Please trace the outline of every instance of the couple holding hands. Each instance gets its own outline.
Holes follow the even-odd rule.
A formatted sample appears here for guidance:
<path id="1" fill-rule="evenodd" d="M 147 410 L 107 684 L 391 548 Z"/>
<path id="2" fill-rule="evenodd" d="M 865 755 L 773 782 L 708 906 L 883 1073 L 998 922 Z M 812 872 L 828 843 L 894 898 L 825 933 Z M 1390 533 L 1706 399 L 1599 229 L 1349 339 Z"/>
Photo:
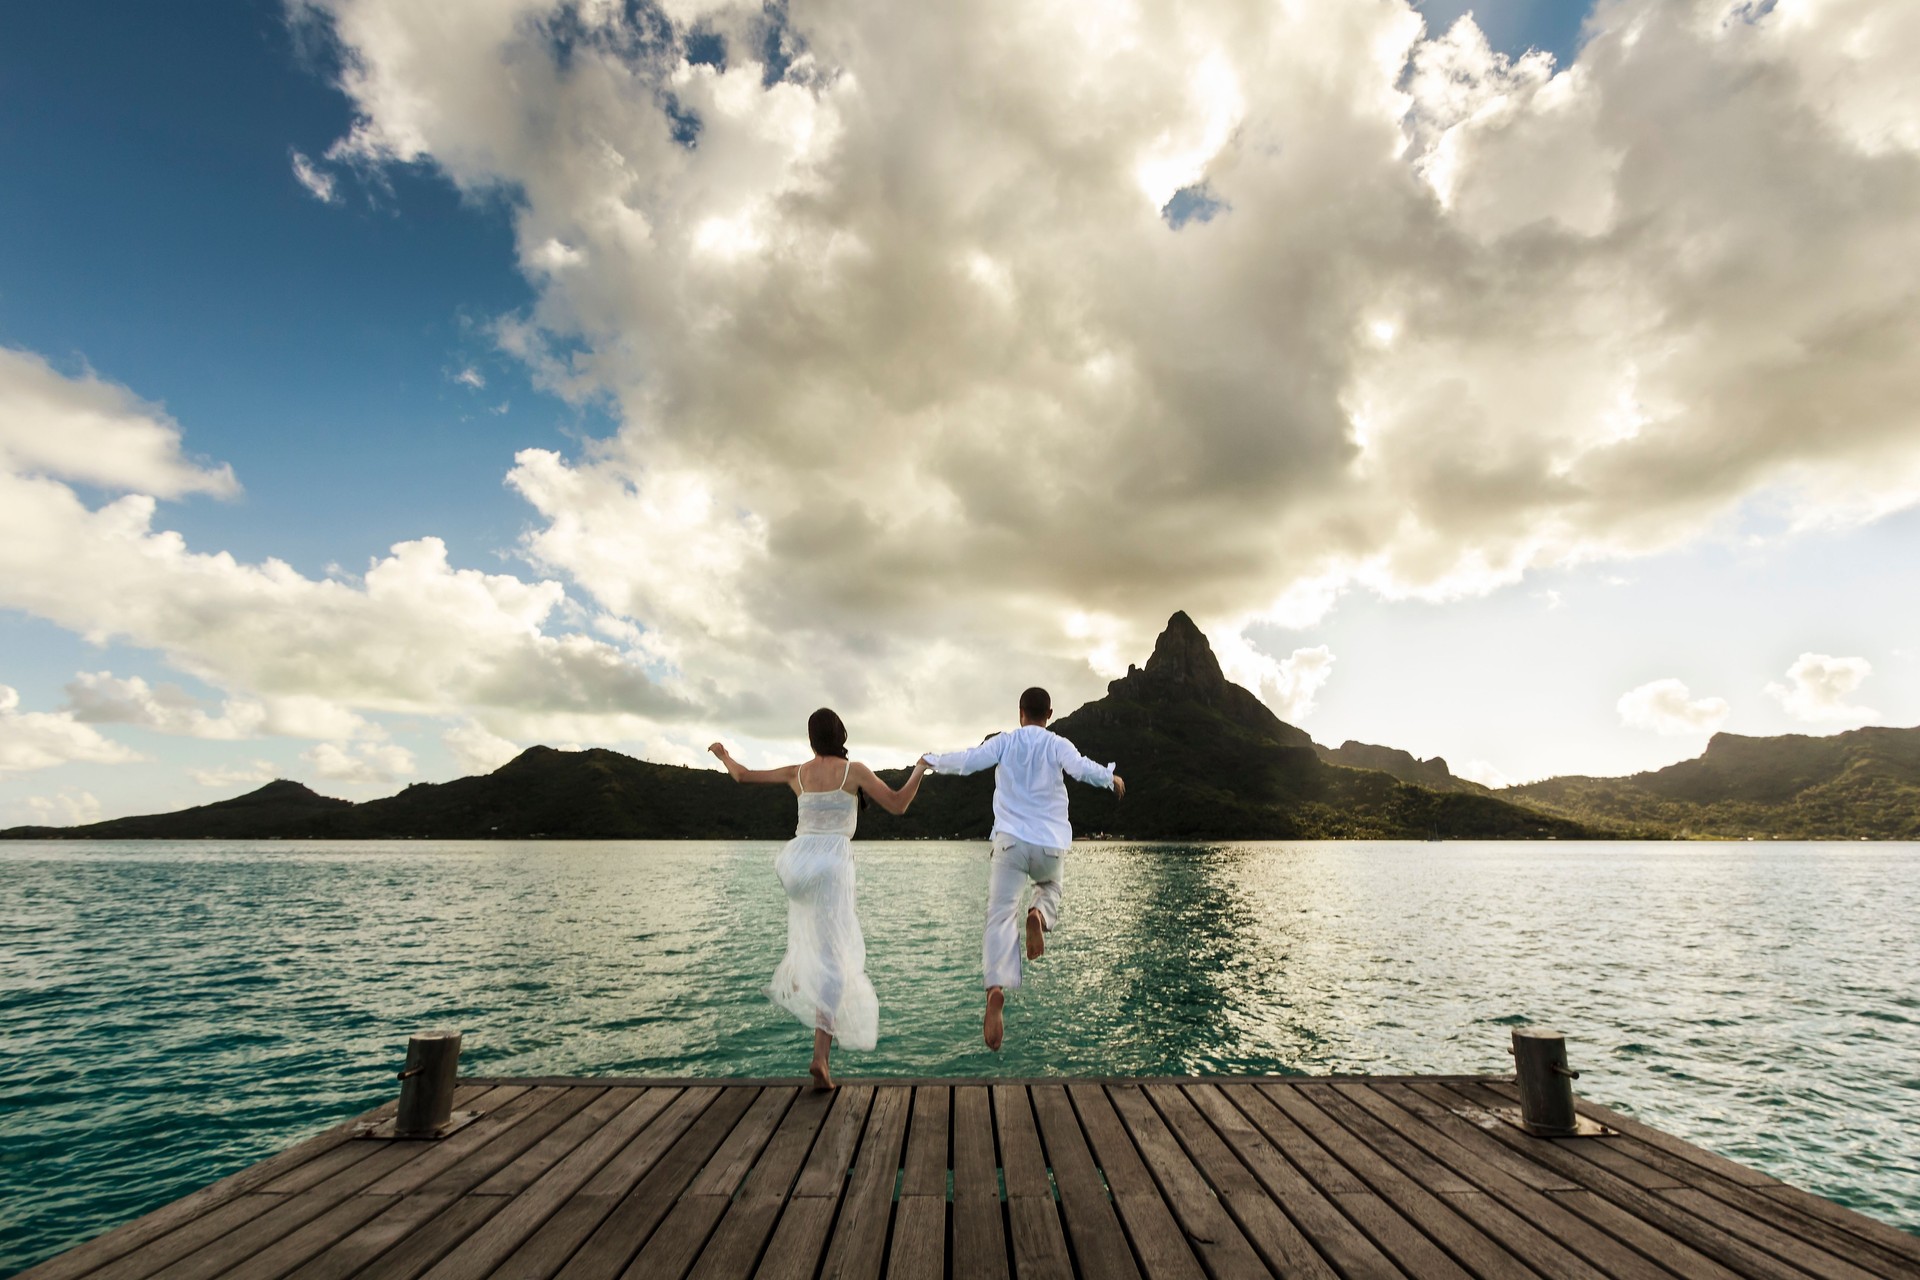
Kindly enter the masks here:
<path id="1" fill-rule="evenodd" d="M 774 866 L 789 900 L 788 948 L 765 993 L 815 1032 L 810 1074 L 817 1088 L 833 1088 L 828 1057 L 833 1040 L 862 1051 L 875 1047 L 879 1004 L 864 968 L 865 950 L 855 905 L 855 879 L 851 845 L 859 809 L 869 800 L 896 815 L 906 812 L 928 770 L 960 775 L 996 768 L 991 865 L 983 947 L 984 1040 L 996 1052 L 1003 1042 L 1005 992 L 1021 985 L 1022 959 L 1038 959 L 1060 912 L 1062 862 L 1072 840 L 1064 776 L 1124 794 L 1124 784 L 1111 765 L 1096 764 L 1046 727 L 1053 713 L 1047 691 L 1030 687 L 1019 698 L 1019 728 L 990 737 L 972 749 L 922 756 L 898 791 L 890 787 L 865 764 L 848 760 L 845 726 L 835 712 L 822 708 L 808 719 L 808 735 L 814 756 L 804 763 L 765 770 L 747 770 L 718 742 L 710 747 L 736 782 L 782 784 L 796 791 L 798 810 L 797 834 L 781 849 Z M 1029 881 L 1035 892 L 1021 931 L 1018 908 Z"/>

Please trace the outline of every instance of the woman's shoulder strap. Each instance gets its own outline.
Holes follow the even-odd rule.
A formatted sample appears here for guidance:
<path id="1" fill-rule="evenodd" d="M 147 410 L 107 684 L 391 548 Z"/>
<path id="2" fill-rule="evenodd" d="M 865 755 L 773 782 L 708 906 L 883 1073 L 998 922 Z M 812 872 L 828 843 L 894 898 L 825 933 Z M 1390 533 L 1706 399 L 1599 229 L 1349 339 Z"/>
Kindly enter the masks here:
<path id="1" fill-rule="evenodd" d="M 844 790 L 848 779 L 850 776 L 851 762 L 849 758 L 843 771 L 843 778 L 839 789 Z"/>

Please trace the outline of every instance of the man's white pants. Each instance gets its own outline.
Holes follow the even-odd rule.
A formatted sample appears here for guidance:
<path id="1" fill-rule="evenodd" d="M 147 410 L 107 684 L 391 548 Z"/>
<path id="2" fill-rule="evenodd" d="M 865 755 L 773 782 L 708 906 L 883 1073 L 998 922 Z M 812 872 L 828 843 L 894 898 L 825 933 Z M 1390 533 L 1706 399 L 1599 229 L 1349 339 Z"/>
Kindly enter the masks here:
<path id="1" fill-rule="evenodd" d="M 1002 834 L 993 837 L 983 951 L 984 987 L 1014 989 L 1021 985 L 1024 956 L 1025 913 L 1020 903 L 1029 880 L 1035 887 L 1032 907 L 1039 910 L 1045 928 L 1052 931 L 1058 919 L 1064 850 L 1045 848 Z"/>

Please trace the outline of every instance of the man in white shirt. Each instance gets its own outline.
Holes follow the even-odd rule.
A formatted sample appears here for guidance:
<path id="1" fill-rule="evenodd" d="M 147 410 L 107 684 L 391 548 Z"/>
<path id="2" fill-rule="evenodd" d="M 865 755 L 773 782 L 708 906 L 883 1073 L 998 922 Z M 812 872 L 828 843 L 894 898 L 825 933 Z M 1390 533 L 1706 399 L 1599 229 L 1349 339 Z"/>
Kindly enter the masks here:
<path id="1" fill-rule="evenodd" d="M 993 736 L 972 749 L 923 756 L 926 766 L 938 772 L 962 775 L 996 767 L 989 894 L 983 948 L 984 985 L 987 991 L 983 1033 L 987 1047 L 998 1052 L 1003 1041 L 1005 990 L 1020 987 L 1023 972 L 1016 910 L 1029 880 L 1036 886 L 1034 900 L 1026 915 L 1026 959 L 1038 959 L 1044 951 L 1044 934 L 1056 925 L 1060 905 L 1062 860 L 1072 840 L 1063 774 L 1124 796 L 1124 783 L 1110 765 L 1102 766 L 1082 756 L 1071 743 L 1045 728 L 1052 714 L 1050 695 L 1042 688 L 1029 688 L 1020 696 L 1018 729 Z"/>

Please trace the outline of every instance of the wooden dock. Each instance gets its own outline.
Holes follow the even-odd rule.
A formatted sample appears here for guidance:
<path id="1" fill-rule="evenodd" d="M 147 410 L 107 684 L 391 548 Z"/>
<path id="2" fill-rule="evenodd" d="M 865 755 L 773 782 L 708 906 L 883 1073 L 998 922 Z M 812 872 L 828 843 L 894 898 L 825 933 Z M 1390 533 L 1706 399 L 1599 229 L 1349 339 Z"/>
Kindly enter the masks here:
<path id="1" fill-rule="evenodd" d="M 1269 1276 L 1664 1280 L 1671 1277 L 1920 1277 L 1920 1239 L 1603 1109 L 1581 1105 L 1617 1135 L 1551 1140 L 1531 1137 L 1494 1114 L 1517 1103 L 1511 1081 L 1477 1076 L 1337 1079 L 850 1083 L 828 1096 L 785 1082 L 536 1079 L 464 1081 L 455 1105 L 483 1116 L 439 1142 L 355 1139 L 349 1122 L 23 1273 L 34 1280 L 346 1280 L 347 1276 L 452 1280 L 912 1277 L 994 1280 L 1064 1277 L 1224 1280 Z"/>

